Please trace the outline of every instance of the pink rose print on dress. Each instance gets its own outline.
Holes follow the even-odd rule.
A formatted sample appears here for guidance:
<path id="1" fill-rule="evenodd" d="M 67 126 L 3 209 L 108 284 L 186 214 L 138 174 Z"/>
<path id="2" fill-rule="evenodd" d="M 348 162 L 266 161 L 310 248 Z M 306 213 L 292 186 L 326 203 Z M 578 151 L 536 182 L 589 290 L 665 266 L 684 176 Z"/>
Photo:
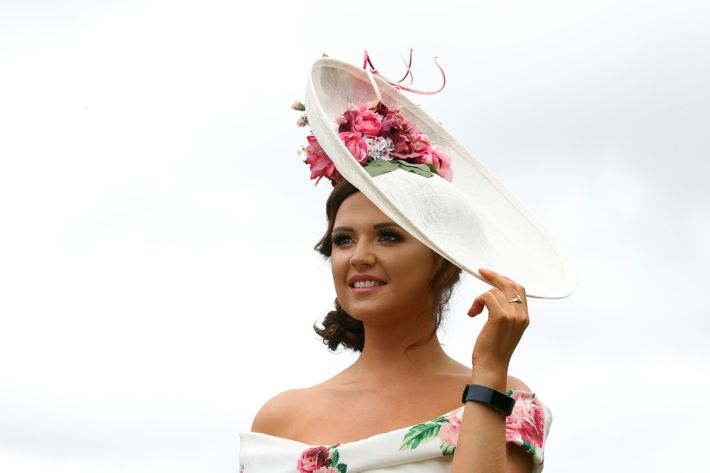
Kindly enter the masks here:
<path id="1" fill-rule="evenodd" d="M 322 467 L 330 467 L 331 463 L 328 449 L 324 446 L 317 446 L 309 449 L 303 452 L 297 463 L 297 469 L 299 473 L 313 473 L 317 471 L 320 473 Z"/>
<path id="2" fill-rule="evenodd" d="M 442 442 L 452 447 L 455 447 L 458 437 L 461 425 L 461 420 L 454 413 L 446 417 L 446 422 L 441 425 L 439 432 L 439 437 Z"/>
<path id="3" fill-rule="evenodd" d="M 303 452 L 297 462 L 297 469 L 298 473 L 347 473 L 347 465 L 339 461 L 340 457 L 337 445 L 328 447 L 324 446 L 311 447 Z"/>
<path id="4" fill-rule="evenodd" d="M 521 437 L 524 444 L 526 443 L 537 448 L 541 448 L 543 444 L 544 434 L 544 413 L 541 404 L 532 396 L 523 396 L 514 392 L 512 396 L 516 401 L 511 415 L 506 418 L 506 441 L 515 442 Z"/>

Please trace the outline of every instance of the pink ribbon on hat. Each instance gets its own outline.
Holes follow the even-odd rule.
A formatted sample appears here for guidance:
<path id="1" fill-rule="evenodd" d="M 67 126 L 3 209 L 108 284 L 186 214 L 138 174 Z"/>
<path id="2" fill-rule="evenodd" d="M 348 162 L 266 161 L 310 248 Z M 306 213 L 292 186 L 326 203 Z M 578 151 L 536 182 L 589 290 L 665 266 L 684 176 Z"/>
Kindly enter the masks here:
<path id="1" fill-rule="evenodd" d="M 364 53 L 363 69 L 367 70 L 368 64 L 370 68 L 370 72 L 374 75 L 378 75 L 388 83 L 397 89 L 424 95 L 432 95 L 442 91 L 446 84 L 446 77 L 443 69 L 438 62 L 436 56 L 434 59 L 434 63 L 441 72 L 443 81 L 442 85 L 438 90 L 432 91 L 421 91 L 400 85 L 411 73 L 411 69 L 413 53 L 413 49 L 410 48 L 409 59 L 406 72 L 402 79 L 396 82 L 390 80 L 380 74 L 374 66 L 366 49 Z"/>

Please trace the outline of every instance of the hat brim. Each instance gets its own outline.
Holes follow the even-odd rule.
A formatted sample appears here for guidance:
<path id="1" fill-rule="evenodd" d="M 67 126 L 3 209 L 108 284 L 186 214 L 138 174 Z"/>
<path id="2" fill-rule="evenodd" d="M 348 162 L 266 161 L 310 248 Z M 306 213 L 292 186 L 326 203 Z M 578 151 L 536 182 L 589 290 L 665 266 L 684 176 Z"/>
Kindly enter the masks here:
<path id="1" fill-rule="evenodd" d="M 525 287 L 528 297 L 545 298 L 562 298 L 571 294 L 575 287 L 575 276 L 567 257 L 528 209 L 503 186 L 493 174 L 435 120 L 384 80 L 373 76 L 385 105 L 397 109 L 429 138 L 431 143 L 443 147 L 452 158 L 453 180 L 449 182 L 436 175 L 428 178 L 398 169 L 388 173 L 373 177 L 357 162 L 339 137 L 336 118 L 346 110 L 349 103 L 361 103 L 376 100 L 376 95 L 365 70 L 327 57 L 314 62 L 308 77 L 305 98 L 308 123 L 322 148 L 331 159 L 342 176 L 356 187 L 384 213 L 418 240 L 465 271 L 487 283 L 477 270 L 484 267 L 505 275 Z"/>

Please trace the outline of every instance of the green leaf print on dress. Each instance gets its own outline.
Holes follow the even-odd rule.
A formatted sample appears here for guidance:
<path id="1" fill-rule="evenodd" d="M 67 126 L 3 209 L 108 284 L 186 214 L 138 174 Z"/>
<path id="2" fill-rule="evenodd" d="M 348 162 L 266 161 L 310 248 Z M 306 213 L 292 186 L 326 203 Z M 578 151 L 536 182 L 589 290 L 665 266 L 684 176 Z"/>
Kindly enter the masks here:
<path id="1" fill-rule="evenodd" d="M 417 424 L 408 430 L 403 439 L 399 450 L 413 450 L 419 447 L 423 443 L 431 441 L 438 437 L 439 445 L 443 456 L 454 455 L 456 442 L 460 428 L 461 420 L 454 412 L 448 415 L 439 417 L 433 420 Z"/>

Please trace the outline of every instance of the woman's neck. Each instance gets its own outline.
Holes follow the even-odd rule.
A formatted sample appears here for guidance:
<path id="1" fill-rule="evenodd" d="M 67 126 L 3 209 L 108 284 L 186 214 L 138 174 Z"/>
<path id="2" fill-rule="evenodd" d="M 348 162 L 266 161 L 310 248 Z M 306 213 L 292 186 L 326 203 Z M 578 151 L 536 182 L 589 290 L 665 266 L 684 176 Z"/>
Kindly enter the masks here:
<path id="1" fill-rule="evenodd" d="M 410 324 L 396 324 L 389 326 L 381 326 L 369 324 L 365 324 L 365 343 L 361 354 L 357 361 L 347 370 L 350 374 L 359 378 L 364 377 L 374 378 L 413 377 L 447 373 L 465 368 L 446 354 L 441 346 L 436 333 L 431 336 L 434 329 L 433 322 L 425 324 Z"/>

